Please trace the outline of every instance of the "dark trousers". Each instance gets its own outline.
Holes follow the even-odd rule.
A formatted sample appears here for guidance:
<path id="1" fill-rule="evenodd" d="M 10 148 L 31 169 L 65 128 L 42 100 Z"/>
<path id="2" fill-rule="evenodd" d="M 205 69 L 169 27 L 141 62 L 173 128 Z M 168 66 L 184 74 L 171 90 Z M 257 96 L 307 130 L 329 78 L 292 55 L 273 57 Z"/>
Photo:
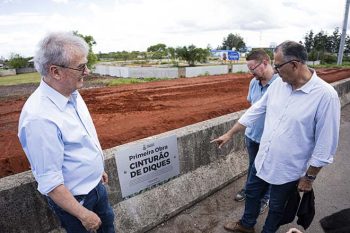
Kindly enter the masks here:
<path id="1" fill-rule="evenodd" d="M 99 233 L 115 233 L 114 222 L 114 215 L 113 210 L 109 204 L 108 199 L 107 192 L 104 185 L 100 182 L 97 186 L 86 195 L 74 196 L 79 203 L 83 202 L 83 206 L 88 209 L 96 213 L 100 217 L 102 224 L 97 231 Z M 84 227 L 79 219 L 78 219 L 65 211 L 57 205 L 54 202 L 51 198 L 47 197 L 48 203 L 50 207 L 58 217 L 60 220 L 63 228 L 69 233 L 90 233 Z"/>
<path id="2" fill-rule="evenodd" d="M 285 204 L 289 197 L 290 193 L 294 190 L 296 185 L 298 184 L 298 180 L 290 182 L 285 184 L 279 185 L 271 185 L 263 180 L 256 176 L 256 169 L 254 163 L 249 174 L 248 181 L 246 187 L 246 197 L 245 208 L 244 213 L 241 220 L 241 224 L 246 227 L 254 227 L 260 210 L 260 201 L 270 186 L 271 187 L 269 209 L 268 215 L 266 219 L 265 224 L 263 228 L 263 233 L 273 233 L 277 231 L 279 226 L 279 223 L 283 216 Z"/>
<path id="3" fill-rule="evenodd" d="M 250 137 L 245 136 L 245 142 L 247 150 L 249 157 L 249 163 L 248 172 L 246 184 L 247 184 L 250 172 L 255 160 L 256 156 L 258 152 L 260 143 L 258 143 L 249 138 Z M 262 202 L 267 202 L 268 199 L 269 201 L 270 192 L 270 188 L 269 188 L 262 199 Z M 245 188 L 246 190 L 246 187 Z"/>

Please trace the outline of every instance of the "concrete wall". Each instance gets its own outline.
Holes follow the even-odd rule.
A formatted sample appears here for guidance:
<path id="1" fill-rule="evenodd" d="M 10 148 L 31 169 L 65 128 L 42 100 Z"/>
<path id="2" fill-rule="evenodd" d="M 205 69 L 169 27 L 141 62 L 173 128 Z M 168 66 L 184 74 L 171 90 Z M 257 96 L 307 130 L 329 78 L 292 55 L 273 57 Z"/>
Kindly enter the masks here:
<path id="1" fill-rule="evenodd" d="M 5 76 L 17 75 L 16 74 L 16 70 L 14 69 L 9 69 L 5 70 L 0 70 L 0 77 Z"/>
<path id="2" fill-rule="evenodd" d="M 190 77 L 196 77 L 202 75 L 207 75 L 228 74 L 228 65 L 214 66 L 188 67 L 184 68 L 170 68 L 148 67 L 121 67 L 105 65 L 96 65 L 95 69 L 93 73 L 104 75 L 109 75 L 111 76 L 127 78 L 127 77 L 138 78 L 152 77 L 161 78 L 167 78 Z"/>
<path id="3" fill-rule="evenodd" d="M 163 78 L 177 78 L 178 76 L 178 68 L 168 68 L 146 67 L 123 67 L 104 65 L 96 65 L 95 69 L 93 73 L 104 75 L 108 75 L 118 77 L 129 78 L 127 77 L 136 78 L 144 78 L 148 77 Z"/>
<path id="4" fill-rule="evenodd" d="M 233 64 L 232 67 L 232 71 L 231 71 L 232 73 L 243 72 L 247 72 L 249 71 L 247 65 L 245 64 Z"/>
<path id="5" fill-rule="evenodd" d="M 106 75 L 118 77 L 125 77 L 123 78 L 129 77 L 129 68 L 127 67 L 122 67 L 103 65 L 96 65 L 94 71 L 92 72 L 98 74 L 102 75 Z"/>
<path id="6" fill-rule="evenodd" d="M 241 176 L 245 174 L 247 167 L 247 157 L 244 150 L 243 134 L 236 135 L 225 147 L 220 150 L 214 145 L 209 144 L 210 140 L 226 132 L 245 111 L 241 111 L 210 120 L 202 122 L 158 135 L 150 138 L 158 138 L 174 134 L 177 136 L 180 164 L 180 175 L 170 181 L 127 199 L 122 199 L 114 157 L 117 148 L 126 147 L 135 143 L 140 143 L 144 140 L 140 140 L 104 151 L 106 158 L 106 170 L 110 178 L 108 189 L 110 200 L 117 215 L 115 222 L 119 231 L 123 233 L 144 232 L 171 217 Z M 15 232 L 58 232 L 58 222 L 49 210 L 43 198 L 36 190 L 36 184 L 30 171 L 0 179 L 0 231 L 8 233 Z M 342 106 L 350 102 L 350 78 L 332 84 L 338 92 L 341 100 Z"/>
<path id="7" fill-rule="evenodd" d="M 320 65 L 320 60 L 316 60 L 318 61 L 307 61 L 306 64 L 309 65 Z"/>
<path id="8" fill-rule="evenodd" d="M 206 75 L 210 75 L 227 74 L 228 72 L 228 66 L 226 65 L 221 65 L 219 66 L 209 66 L 191 67 L 186 67 L 185 70 L 185 77 L 194 77 Z"/>
<path id="9" fill-rule="evenodd" d="M 17 68 L 16 70 L 16 74 L 30 73 L 37 72 L 35 68 L 29 67 L 25 67 L 27 68 Z"/>
<path id="10" fill-rule="evenodd" d="M 147 67 L 140 67 L 136 68 L 130 67 L 129 70 L 129 77 L 144 78 L 148 77 L 163 78 L 176 78 L 179 76 L 178 73 L 178 68 L 167 68 Z"/>

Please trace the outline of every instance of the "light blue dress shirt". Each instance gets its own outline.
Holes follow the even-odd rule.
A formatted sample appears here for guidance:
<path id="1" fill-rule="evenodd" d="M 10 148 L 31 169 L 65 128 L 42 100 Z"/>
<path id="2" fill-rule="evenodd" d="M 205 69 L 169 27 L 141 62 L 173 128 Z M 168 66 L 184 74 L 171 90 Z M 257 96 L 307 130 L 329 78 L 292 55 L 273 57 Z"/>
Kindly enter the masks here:
<path id="1" fill-rule="evenodd" d="M 316 167 L 321 167 L 333 162 L 333 158 L 336 152 L 339 137 L 340 115 L 340 102 L 337 93 L 331 85 L 319 78 L 312 69 L 313 74 L 310 80 L 300 88 L 293 91 L 291 85 L 284 82 L 279 78 L 274 81 L 261 99 L 245 112 L 238 122 L 245 126 L 251 126 L 253 122 L 266 112 L 265 127 L 261 140 L 259 150 L 255 161 L 255 165 L 257 172 L 257 176 L 269 183 L 278 185 L 297 180 L 304 175 L 309 165 Z"/>
<path id="2" fill-rule="evenodd" d="M 249 90 L 248 92 L 247 99 L 252 105 L 258 101 L 265 93 L 268 88 L 274 80 L 278 77 L 279 77 L 278 74 L 274 74 L 269 82 L 264 86 L 262 86 L 261 82 L 255 78 L 252 79 L 249 86 Z M 265 115 L 265 114 L 253 123 L 251 127 L 247 127 L 245 131 L 245 135 L 252 140 L 258 143 L 260 143 L 261 137 L 264 129 Z"/>
<path id="3" fill-rule="evenodd" d="M 100 181 L 104 170 L 104 163 L 103 152 L 100 145 L 94 125 L 86 105 L 78 91 L 73 92 L 70 98 L 65 97 L 49 86 L 42 80 L 39 87 L 27 100 L 22 110 L 19 121 L 18 136 L 24 151 L 30 163 L 32 172 L 38 184 L 38 190 L 45 195 L 61 184 L 63 184 L 70 190 L 73 195 L 81 195 L 86 194 L 94 188 Z"/>

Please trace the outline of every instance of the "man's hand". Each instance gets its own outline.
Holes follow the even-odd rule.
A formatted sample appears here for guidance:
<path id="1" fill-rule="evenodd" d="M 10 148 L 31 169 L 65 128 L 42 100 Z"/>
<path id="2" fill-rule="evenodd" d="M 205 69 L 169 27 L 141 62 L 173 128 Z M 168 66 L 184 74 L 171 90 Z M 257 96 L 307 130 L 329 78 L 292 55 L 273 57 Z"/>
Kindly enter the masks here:
<path id="1" fill-rule="evenodd" d="M 83 226 L 89 231 L 95 231 L 100 228 L 101 222 L 101 221 L 99 217 L 93 212 L 89 210 L 82 205 L 77 201 L 69 190 L 68 190 L 63 184 L 58 186 L 49 193 L 48 194 L 51 199 L 59 206 L 67 212 L 76 217 L 81 221 Z"/>
<path id="2" fill-rule="evenodd" d="M 312 190 L 312 186 L 313 180 L 307 179 L 306 177 L 302 177 L 299 181 L 298 186 L 298 191 L 301 192 L 308 192 Z"/>
<path id="3" fill-rule="evenodd" d="M 103 172 L 102 177 L 102 182 L 103 184 L 107 184 L 108 182 L 108 176 L 106 172 Z"/>
<path id="4" fill-rule="evenodd" d="M 102 223 L 99 217 L 93 212 L 87 209 L 86 210 L 80 219 L 79 219 L 84 227 L 85 227 L 87 231 L 91 231 L 94 232 L 98 230 Z"/>
<path id="5" fill-rule="evenodd" d="M 237 121 L 233 127 L 227 132 L 218 138 L 215 139 L 209 142 L 211 143 L 215 142 L 218 143 L 219 148 L 221 148 L 226 142 L 232 138 L 234 134 L 239 133 L 237 132 L 242 131 L 246 129 L 246 126 L 245 126 L 241 124 Z"/>
<path id="6" fill-rule="evenodd" d="M 225 143 L 231 139 L 231 136 L 227 133 L 223 135 L 218 138 L 217 138 L 213 140 L 209 142 L 211 143 L 215 142 L 217 143 L 219 148 L 221 148 Z"/>

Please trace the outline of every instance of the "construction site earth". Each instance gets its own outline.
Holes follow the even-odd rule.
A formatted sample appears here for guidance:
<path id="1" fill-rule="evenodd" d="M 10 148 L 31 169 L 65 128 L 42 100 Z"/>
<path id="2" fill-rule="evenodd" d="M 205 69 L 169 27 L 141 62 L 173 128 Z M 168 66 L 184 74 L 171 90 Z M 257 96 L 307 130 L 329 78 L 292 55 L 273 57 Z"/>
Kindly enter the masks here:
<path id="1" fill-rule="evenodd" d="M 204 76 L 193 78 L 183 78 L 138 84 L 132 84 L 110 87 L 102 87 L 98 85 L 91 86 L 90 80 L 95 79 L 92 74 L 86 82 L 86 87 L 80 91 L 90 111 L 103 149 L 111 148 L 129 142 L 213 118 L 248 108 L 249 104 L 246 99 L 249 84 L 252 74 L 227 74 L 214 76 Z M 0 178 L 10 175 L 29 170 L 29 165 L 17 137 L 18 121 L 21 109 L 29 95 L 34 91 L 38 84 L 28 84 L 13 86 L 0 86 L 0 146 L 1 150 L 0 159 Z M 326 69 L 316 69 L 319 76 L 329 83 L 350 77 L 350 68 L 328 68 Z"/>

